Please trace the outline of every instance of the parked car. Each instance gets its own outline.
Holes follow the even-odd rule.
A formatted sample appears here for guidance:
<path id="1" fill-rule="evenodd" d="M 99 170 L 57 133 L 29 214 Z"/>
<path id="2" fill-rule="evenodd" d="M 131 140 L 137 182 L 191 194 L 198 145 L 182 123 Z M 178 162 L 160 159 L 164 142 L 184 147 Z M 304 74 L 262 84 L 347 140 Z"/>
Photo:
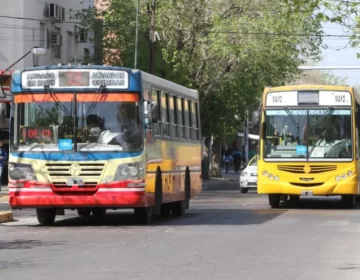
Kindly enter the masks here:
<path id="1" fill-rule="evenodd" d="M 240 180 L 239 178 L 240 184 L 240 189 L 241 193 L 247 193 L 249 188 L 250 189 L 257 189 L 257 156 L 255 155 L 249 162 L 245 169 L 240 173 Z"/>

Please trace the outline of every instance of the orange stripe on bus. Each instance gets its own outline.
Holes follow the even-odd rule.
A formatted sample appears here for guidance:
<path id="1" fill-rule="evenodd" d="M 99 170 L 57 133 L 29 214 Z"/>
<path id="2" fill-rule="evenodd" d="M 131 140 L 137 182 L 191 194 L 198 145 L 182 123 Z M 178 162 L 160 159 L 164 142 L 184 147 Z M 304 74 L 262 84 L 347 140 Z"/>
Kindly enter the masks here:
<path id="1" fill-rule="evenodd" d="M 100 94 L 90 93 L 77 93 L 77 102 L 93 102 L 91 101 L 100 102 L 135 102 L 139 101 L 139 95 L 130 93 L 110 93 L 112 94 L 104 93 Z M 55 102 L 54 98 L 49 94 L 23 94 L 21 95 L 16 95 L 14 99 L 14 103 L 22 103 L 43 102 Z M 74 97 L 73 93 L 57 93 L 53 95 L 56 95 L 55 99 L 61 102 L 72 102 Z"/>

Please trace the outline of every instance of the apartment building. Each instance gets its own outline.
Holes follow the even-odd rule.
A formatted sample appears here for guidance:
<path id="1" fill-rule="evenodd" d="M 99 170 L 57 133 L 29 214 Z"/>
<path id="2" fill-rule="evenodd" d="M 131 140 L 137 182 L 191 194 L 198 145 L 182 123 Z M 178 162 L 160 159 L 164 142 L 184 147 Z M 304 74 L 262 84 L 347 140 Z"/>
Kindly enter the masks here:
<path id="1" fill-rule="evenodd" d="M 47 48 L 47 55 L 35 57 L 30 54 L 16 64 L 11 70 L 14 70 L 35 65 L 52 65 L 60 63 L 81 63 L 83 59 L 91 55 L 93 51 L 93 47 L 88 39 L 88 35 L 81 26 L 78 21 L 72 18 L 76 10 L 87 8 L 93 5 L 94 0 L 0 0 L 0 71 L 8 67 L 34 47 Z"/>

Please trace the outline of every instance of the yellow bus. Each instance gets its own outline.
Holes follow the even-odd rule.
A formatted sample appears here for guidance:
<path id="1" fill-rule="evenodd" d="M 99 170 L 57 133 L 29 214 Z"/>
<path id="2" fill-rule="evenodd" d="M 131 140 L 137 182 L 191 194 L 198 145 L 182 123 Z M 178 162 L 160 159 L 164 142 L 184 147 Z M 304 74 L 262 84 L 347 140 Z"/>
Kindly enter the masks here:
<path id="1" fill-rule="evenodd" d="M 57 214 L 64 215 L 65 209 L 76 210 L 80 216 L 104 216 L 107 209 L 117 209 L 130 208 L 134 209 L 136 220 L 143 223 L 150 223 L 154 214 L 181 216 L 189 206 L 189 200 L 202 190 L 201 169 L 201 140 L 199 102 L 198 92 L 169 81 L 141 71 L 122 67 L 102 66 L 63 66 L 59 65 L 23 69 L 13 73 L 12 78 L 11 91 L 14 103 L 12 107 L 9 164 L 9 202 L 12 209 L 35 208 L 39 224 L 53 224 Z"/>
<path id="2" fill-rule="evenodd" d="M 358 134 L 360 96 L 355 91 L 353 87 L 319 85 L 298 85 L 270 88 L 264 88 L 261 105 L 259 158 L 258 163 L 258 194 L 268 194 L 269 203 L 272 208 L 278 207 L 282 200 L 298 201 L 301 196 L 327 196 L 340 195 L 344 204 L 348 207 L 355 207 L 359 192 L 358 175 L 358 161 L 359 157 Z"/>

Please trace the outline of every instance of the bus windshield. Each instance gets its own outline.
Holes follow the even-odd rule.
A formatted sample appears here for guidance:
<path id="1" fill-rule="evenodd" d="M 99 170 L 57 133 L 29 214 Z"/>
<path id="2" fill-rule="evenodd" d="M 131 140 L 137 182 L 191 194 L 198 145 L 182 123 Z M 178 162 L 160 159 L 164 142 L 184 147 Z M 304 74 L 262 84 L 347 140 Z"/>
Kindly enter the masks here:
<path id="1" fill-rule="evenodd" d="M 125 151 L 136 151 L 141 149 L 143 145 L 142 131 L 140 118 L 139 95 L 122 93 L 96 94 L 76 94 L 76 102 L 74 102 L 74 94 L 57 94 L 23 94 L 15 96 L 14 131 L 14 138 L 11 148 L 17 151 L 51 151 L 74 150 L 75 131 L 77 131 L 76 140 L 78 152 Z M 70 143 L 67 148 L 62 143 Z"/>
<path id="2" fill-rule="evenodd" d="M 335 109 L 330 107 L 318 109 L 265 110 L 265 126 L 266 124 L 264 139 L 264 159 L 270 159 L 272 158 L 289 160 L 291 158 L 294 160 L 326 160 L 330 159 L 343 160 L 347 160 L 352 159 L 352 132 L 351 109 Z"/>

